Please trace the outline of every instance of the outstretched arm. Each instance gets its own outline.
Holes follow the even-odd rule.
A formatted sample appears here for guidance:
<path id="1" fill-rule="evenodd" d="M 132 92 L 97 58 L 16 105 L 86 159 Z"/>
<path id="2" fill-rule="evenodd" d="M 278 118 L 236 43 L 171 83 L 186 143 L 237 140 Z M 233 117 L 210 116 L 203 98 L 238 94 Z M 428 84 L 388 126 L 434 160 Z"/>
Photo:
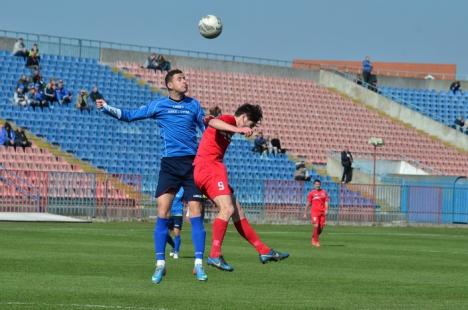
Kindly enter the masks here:
<path id="1" fill-rule="evenodd" d="M 112 106 L 108 105 L 104 99 L 96 99 L 96 105 L 98 109 L 102 109 L 106 113 L 120 120 L 124 121 L 129 122 L 142 119 L 150 118 L 156 115 L 157 111 L 156 110 L 156 105 L 152 101 L 148 104 L 137 109 L 130 110 L 117 108 Z"/>
<path id="2" fill-rule="evenodd" d="M 251 136 L 253 134 L 253 130 L 251 128 L 245 127 L 237 127 L 229 124 L 219 119 L 211 119 L 208 124 L 209 126 L 221 131 L 225 131 L 234 133 L 238 133 L 243 134 L 247 137 Z"/>

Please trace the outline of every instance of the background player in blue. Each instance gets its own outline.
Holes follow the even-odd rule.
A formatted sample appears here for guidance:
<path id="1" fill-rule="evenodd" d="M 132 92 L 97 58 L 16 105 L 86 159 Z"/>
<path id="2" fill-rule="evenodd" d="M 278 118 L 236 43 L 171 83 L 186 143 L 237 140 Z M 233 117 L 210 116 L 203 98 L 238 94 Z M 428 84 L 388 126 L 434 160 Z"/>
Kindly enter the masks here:
<path id="1" fill-rule="evenodd" d="M 184 95 L 188 90 L 188 84 L 182 71 L 176 69 L 168 72 L 165 78 L 165 83 L 170 96 L 154 100 L 137 109 L 120 109 L 109 105 L 103 100 L 96 100 L 97 108 L 102 109 L 108 114 L 120 120 L 129 122 L 149 118 L 156 119 L 160 130 L 160 135 L 163 142 L 164 149 L 161 161 L 161 166 L 156 193 L 158 209 L 154 235 L 156 262 L 156 268 L 152 278 L 153 283 L 160 283 L 166 273 L 165 254 L 165 249 L 168 232 L 169 213 L 176 191 L 181 187 L 185 188 L 183 198 L 187 203 L 190 213 L 190 220 L 192 228 L 192 237 L 195 253 L 195 262 L 193 272 L 198 280 L 206 281 L 207 277 L 202 264 L 204 252 L 206 235 L 201 214 L 201 204 L 202 194 L 195 185 L 193 179 L 193 161 L 197 148 L 197 127 L 203 132 L 205 128 L 204 119 L 204 112 L 198 101 Z"/>
<path id="2" fill-rule="evenodd" d="M 183 223 L 183 215 L 184 203 L 183 198 L 184 190 L 182 186 L 175 196 L 172 204 L 170 220 L 168 225 L 169 231 L 173 234 L 174 240 L 169 233 L 167 238 L 167 242 L 171 245 L 173 249 L 170 254 L 174 259 L 178 259 L 179 255 L 181 242 L 181 238 L 180 234 L 182 229 Z"/>

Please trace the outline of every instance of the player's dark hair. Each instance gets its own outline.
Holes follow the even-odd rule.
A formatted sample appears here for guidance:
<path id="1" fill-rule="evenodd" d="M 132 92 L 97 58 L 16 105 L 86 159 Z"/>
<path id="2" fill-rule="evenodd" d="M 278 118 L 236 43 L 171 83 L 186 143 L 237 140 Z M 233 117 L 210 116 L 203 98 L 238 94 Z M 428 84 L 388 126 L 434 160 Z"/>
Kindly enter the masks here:
<path id="1" fill-rule="evenodd" d="M 247 115 L 248 119 L 256 124 L 261 121 L 263 117 L 263 113 L 261 107 L 258 105 L 254 105 L 247 103 L 246 103 L 237 108 L 235 112 L 235 116 L 239 116 L 243 114 Z"/>
<path id="2" fill-rule="evenodd" d="M 174 75 L 184 73 L 179 69 L 173 69 L 166 74 L 165 79 L 165 84 L 167 89 L 168 87 L 168 83 L 172 81 Z"/>
<path id="3" fill-rule="evenodd" d="M 321 181 L 318 179 L 316 179 L 312 182 L 315 183 L 317 182 L 321 184 Z"/>

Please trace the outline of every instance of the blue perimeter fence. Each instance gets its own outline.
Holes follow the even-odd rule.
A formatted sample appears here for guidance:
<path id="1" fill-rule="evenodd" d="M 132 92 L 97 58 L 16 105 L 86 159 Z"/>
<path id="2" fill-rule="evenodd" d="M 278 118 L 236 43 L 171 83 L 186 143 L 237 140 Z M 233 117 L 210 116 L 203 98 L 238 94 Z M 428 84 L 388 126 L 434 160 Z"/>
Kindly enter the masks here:
<path id="1" fill-rule="evenodd" d="M 46 212 L 63 215 L 86 217 L 139 219 L 155 216 L 156 203 L 153 192 L 144 192 L 141 187 L 142 177 L 137 175 L 113 175 L 76 172 L 18 171 L 6 169 L 0 166 L 0 212 Z M 336 184 L 335 188 L 329 189 L 330 203 L 328 221 L 333 223 L 384 224 L 468 224 L 468 186 L 464 184 L 440 185 L 436 186 L 422 185 L 408 185 Z M 308 223 L 303 217 L 307 194 L 311 188 L 310 182 L 301 182 L 290 180 L 264 180 L 262 187 L 248 197 L 243 193 L 237 193 L 240 202 L 251 220 L 258 223 L 277 223 L 281 224 Z M 205 211 L 206 218 L 211 219 L 216 215 L 216 208 L 207 201 Z"/>

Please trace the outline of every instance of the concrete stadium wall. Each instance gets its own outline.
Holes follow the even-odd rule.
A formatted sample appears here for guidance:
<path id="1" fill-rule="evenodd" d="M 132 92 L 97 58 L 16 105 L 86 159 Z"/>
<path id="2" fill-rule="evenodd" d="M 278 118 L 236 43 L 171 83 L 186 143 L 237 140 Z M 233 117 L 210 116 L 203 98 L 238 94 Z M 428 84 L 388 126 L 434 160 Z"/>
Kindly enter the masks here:
<path id="1" fill-rule="evenodd" d="M 6 50 L 11 52 L 13 49 L 14 44 L 16 41 L 16 39 L 12 38 L 0 37 L 0 50 Z"/>
<path id="2" fill-rule="evenodd" d="M 320 73 L 320 79 L 319 84 L 326 87 L 335 89 L 339 92 L 345 94 L 353 99 L 363 103 L 369 107 L 379 110 L 391 117 L 399 120 L 434 137 L 455 147 L 468 151 L 468 137 L 456 130 L 442 124 L 430 118 L 403 106 L 385 97 L 358 85 L 357 84 L 331 72 L 322 70 Z"/>
<path id="3" fill-rule="evenodd" d="M 231 61 L 207 59 L 192 57 L 165 55 L 168 60 L 170 60 L 173 68 L 191 68 L 215 71 L 254 74 L 283 77 L 288 78 L 295 78 L 311 80 L 318 82 L 319 78 L 319 71 L 307 70 L 290 68 L 277 66 L 247 63 Z M 125 61 L 143 64 L 147 58 L 149 53 L 143 52 L 127 51 L 105 48 L 101 48 L 101 62 L 108 64 L 112 64 L 118 61 Z"/>
<path id="4" fill-rule="evenodd" d="M 327 161 L 326 169 L 329 176 L 338 178 L 340 181 L 343 173 L 343 168 L 341 164 L 341 160 L 336 158 L 332 156 L 328 156 Z M 355 168 L 353 168 L 353 172 L 352 183 L 355 184 L 372 184 L 373 180 L 373 176 L 370 174 Z M 381 183 L 380 179 L 377 175 L 376 179 L 376 183 L 379 184 Z"/>

